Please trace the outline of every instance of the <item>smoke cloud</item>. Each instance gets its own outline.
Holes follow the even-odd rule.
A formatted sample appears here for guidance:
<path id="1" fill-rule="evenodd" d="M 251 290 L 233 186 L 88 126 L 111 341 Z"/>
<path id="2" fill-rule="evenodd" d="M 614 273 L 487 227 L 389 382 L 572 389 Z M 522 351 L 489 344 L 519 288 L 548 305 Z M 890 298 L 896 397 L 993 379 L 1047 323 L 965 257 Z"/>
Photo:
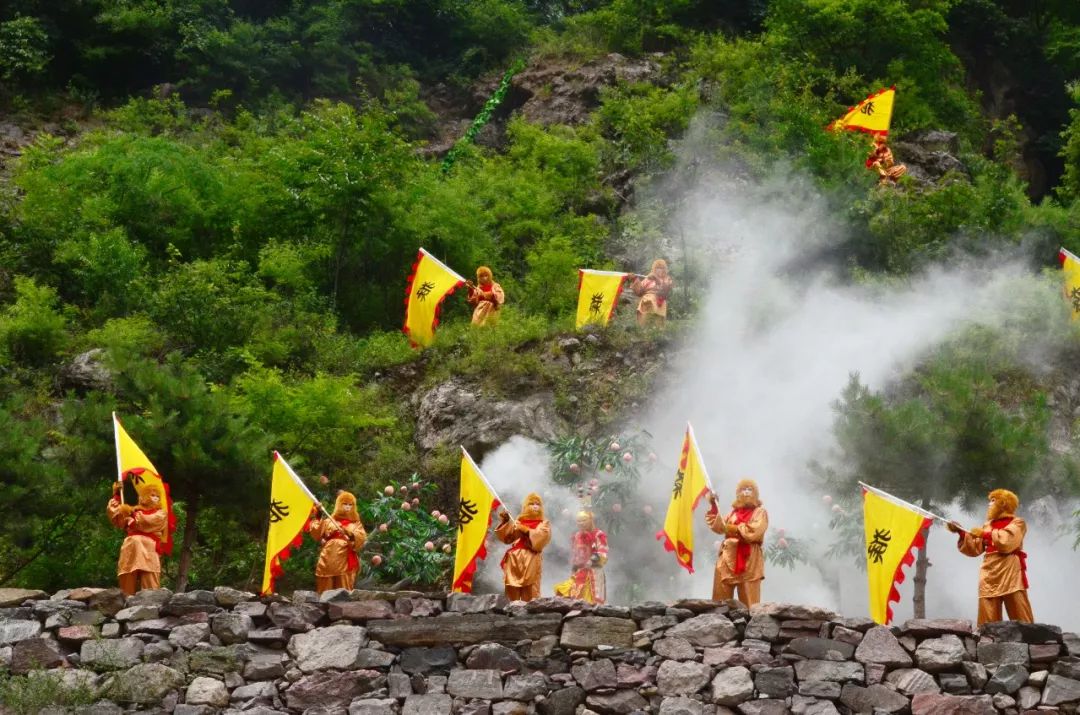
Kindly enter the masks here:
<path id="1" fill-rule="evenodd" d="M 709 269 L 710 282 L 693 324 L 669 356 L 670 369 L 644 411 L 628 420 L 627 429 L 645 428 L 661 461 L 642 481 L 639 494 L 654 510 L 613 536 L 608 576 L 610 602 L 710 596 L 716 538 L 701 522 L 695 538 L 695 574 L 685 573 L 652 536 L 661 525 L 687 420 L 692 422 L 722 507 L 731 499 L 738 478 L 756 479 L 772 525 L 824 547 L 834 538 L 828 527 L 830 513 L 806 466 L 812 460 L 830 460 L 834 449 L 832 405 L 854 372 L 873 390 L 883 389 L 906 375 L 927 352 L 968 324 L 988 324 L 1003 330 L 1026 330 L 1033 367 L 1040 367 L 1040 345 L 1068 329 L 1055 284 L 1040 277 L 1018 254 L 948 261 L 904 282 L 887 286 L 854 284 L 827 255 L 845 236 L 811 183 L 787 172 L 761 184 L 735 180 L 721 167 L 703 167 L 698 159 L 685 161 L 672 182 L 639 199 L 680 207 L 666 235 L 679 237 L 656 251 L 667 256 L 677 282 L 688 260 Z M 566 548 L 573 529 L 573 494 L 549 482 L 547 457 L 542 446 L 517 437 L 486 457 L 482 467 L 516 515 L 521 496 L 532 490 L 543 492 L 555 534 L 545 561 L 543 592 L 550 595 L 553 584 L 567 577 Z M 790 570 L 768 565 L 762 599 L 827 606 L 849 615 L 867 614 L 865 576 L 848 557 Z M 1059 594 L 1075 592 L 1076 579 L 1071 538 L 1059 538 L 1051 526 L 1029 517 L 1030 594 L 1037 620 L 1080 629 L 1080 618 Z M 953 535 L 936 525 L 929 537 L 928 617 L 975 617 L 979 561 L 959 555 Z M 501 545 L 493 544 L 478 589 L 501 589 Z M 706 157 L 705 131 L 692 131 L 679 150 L 684 157 Z M 895 614 L 898 622 L 911 616 L 912 566 Z M 981 523 L 983 517 L 953 510 L 950 515 L 968 524 Z"/>

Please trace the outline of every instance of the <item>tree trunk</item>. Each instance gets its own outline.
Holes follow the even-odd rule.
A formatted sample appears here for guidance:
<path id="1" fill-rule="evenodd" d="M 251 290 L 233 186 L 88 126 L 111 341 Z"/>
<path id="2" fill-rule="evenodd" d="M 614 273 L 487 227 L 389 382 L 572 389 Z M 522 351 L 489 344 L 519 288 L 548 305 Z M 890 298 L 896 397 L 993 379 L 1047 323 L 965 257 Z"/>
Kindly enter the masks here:
<path id="1" fill-rule="evenodd" d="M 199 507 L 199 497 L 197 493 L 193 493 L 185 505 L 185 523 L 178 567 L 175 591 L 178 593 L 186 590 L 194 545 L 197 538 L 197 519 Z"/>
<path id="2" fill-rule="evenodd" d="M 922 619 L 926 617 L 926 596 L 927 570 L 930 566 L 927 555 L 927 545 L 929 534 L 929 528 L 922 530 L 924 546 L 918 552 L 915 567 L 913 603 L 914 611 L 914 618 Z"/>

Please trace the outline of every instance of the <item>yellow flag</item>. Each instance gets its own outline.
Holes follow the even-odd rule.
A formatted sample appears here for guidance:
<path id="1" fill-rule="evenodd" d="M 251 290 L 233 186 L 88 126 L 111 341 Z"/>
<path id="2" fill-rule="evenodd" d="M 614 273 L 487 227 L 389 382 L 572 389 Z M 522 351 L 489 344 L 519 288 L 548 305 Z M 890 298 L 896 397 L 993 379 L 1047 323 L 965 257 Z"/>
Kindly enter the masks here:
<path id="1" fill-rule="evenodd" d="M 618 299 L 628 274 L 620 272 L 603 271 L 587 269 L 579 269 L 579 291 L 576 315 L 576 328 L 580 329 L 587 324 L 607 325 L 614 313 Z"/>
<path id="2" fill-rule="evenodd" d="M 884 136 L 888 135 L 895 98 L 896 91 L 895 87 L 879 90 L 848 110 L 843 116 L 832 123 L 828 128 L 832 130 L 839 130 L 844 129 L 864 132 L 869 134 Z"/>
<path id="3" fill-rule="evenodd" d="M 692 427 L 688 424 L 682 448 L 678 470 L 675 477 L 671 498 L 662 531 L 656 533 L 656 538 L 663 541 L 665 550 L 675 553 L 678 563 L 690 573 L 693 573 L 693 513 L 702 497 L 709 489 L 710 481 L 698 448 Z"/>
<path id="4" fill-rule="evenodd" d="M 471 593 L 478 560 L 483 560 L 487 555 L 485 542 L 494 512 L 500 505 L 500 501 L 467 451 L 463 447 L 460 471 L 460 494 L 458 510 L 458 531 L 452 587 L 453 592 Z"/>
<path id="5" fill-rule="evenodd" d="M 438 324 L 443 300 L 466 281 L 461 277 L 421 247 L 408 282 L 405 301 L 406 309 L 403 331 L 408 335 L 413 346 L 428 346 L 433 342 L 435 329 Z"/>
<path id="6" fill-rule="evenodd" d="M 309 519 L 312 509 L 317 502 L 315 498 L 279 453 L 274 452 L 274 460 L 269 511 L 269 526 L 261 594 L 266 595 L 274 593 L 274 580 L 283 573 L 282 563 L 290 557 L 291 549 L 302 545 L 302 531 Z"/>
<path id="7" fill-rule="evenodd" d="M 930 519 L 871 490 L 863 488 L 864 526 L 865 531 L 870 615 L 877 623 L 885 625 L 891 622 L 893 614 L 890 602 L 899 602 L 900 596 L 897 585 L 904 581 L 903 568 L 914 562 L 914 548 L 924 548 L 923 529 L 930 527 Z"/>
<path id="8" fill-rule="evenodd" d="M 169 485 L 159 473 L 147 456 L 128 434 L 121 424 L 115 412 L 112 412 L 117 463 L 117 479 L 121 482 L 128 478 L 137 491 L 142 484 L 156 484 L 164 501 L 167 517 L 166 539 L 164 543 L 159 543 L 157 549 L 159 554 L 171 555 L 173 546 L 173 537 L 176 527 L 176 522 Z"/>
<path id="9" fill-rule="evenodd" d="M 1059 261 L 1062 266 L 1065 280 L 1063 290 L 1065 298 L 1071 308 L 1073 321 L 1080 317 L 1080 259 L 1074 254 L 1061 247 L 1059 251 Z"/>

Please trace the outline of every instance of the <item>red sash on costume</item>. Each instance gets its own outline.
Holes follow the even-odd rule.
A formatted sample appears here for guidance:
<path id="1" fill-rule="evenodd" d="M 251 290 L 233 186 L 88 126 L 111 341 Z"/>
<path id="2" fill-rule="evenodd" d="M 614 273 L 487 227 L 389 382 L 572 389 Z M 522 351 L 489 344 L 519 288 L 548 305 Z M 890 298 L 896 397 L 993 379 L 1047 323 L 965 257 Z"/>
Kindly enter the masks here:
<path id="1" fill-rule="evenodd" d="M 510 547 L 506 552 L 500 562 L 500 567 L 504 566 L 506 560 L 509 554 L 515 550 L 524 549 L 532 550 L 530 536 L 530 534 L 526 533 L 518 538 Z M 535 529 L 543 522 L 539 519 L 518 519 L 517 523 L 528 527 L 530 530 Z"/>
<path id="2" fill-rule="evenodd" d="M 993 545 L 991 530 L 1006 528 L 1012 521 L 1014 517 L 1004 517 L 990 521 L 991 529 L 983 532 L 982 537 L 985 549 L 985 553 L 999 553 L 998 549 Z M 1027 574 L 1026 553 L 1021 550 L 1016 550 L 1011 554 L 1018 556 L 1024 589 L 1028 589 L 1029 585 Z"/>
<path id="3" fill-rule="evenodd" d="M 349 572 L 355 571 L 359 571 L 359 560 L 354 550 L 349 549 L 347 559 L 347 568 Z M 348 540 L 346 533 L 342 531 L 336 531 L 326 539 L 335 539 Z M 352 522 L 346 519 L 341 519 L 336 522 L 343 528 L 348 527 Z"/>
<path id="4" fill-rule="evenodd" d="M 734 574 L 741 574 L 745 571 L 746 565 L 751 553 L 752 548 L 750 543 L 744 540 L 741 534 L 737 534 L 738 544 L 736 554 L 736 561 L 734 569 Z M 757 507 L 744 507 L 734 509 L 725 521 L 731 523 L 738 525 L 748 523 L 756 508 Z"/>

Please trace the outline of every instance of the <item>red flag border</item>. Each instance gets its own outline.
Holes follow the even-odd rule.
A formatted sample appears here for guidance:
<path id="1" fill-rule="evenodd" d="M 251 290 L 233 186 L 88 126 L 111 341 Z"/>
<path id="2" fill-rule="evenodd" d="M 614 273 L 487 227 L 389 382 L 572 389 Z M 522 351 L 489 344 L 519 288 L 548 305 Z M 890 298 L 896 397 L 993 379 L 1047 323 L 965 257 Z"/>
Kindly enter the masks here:
<path id="1" fill-rule="evenodd" d="M 409 337 L 410 347 L 415 348 L 422 347 L 411 337 L 409 325 L 409 307 L 413 284 L 419 263 L 423 260 L 425 253 L 423 249 L 419 249 L 407 280 L 404 302 L 405 308 L 405 314 L 402 332 Z M 465 283 L 459 280 L 441 297 L 436 305 L 432 325 L 432 333 L 440 323 L 441 309 L 446 299 Z"/>

